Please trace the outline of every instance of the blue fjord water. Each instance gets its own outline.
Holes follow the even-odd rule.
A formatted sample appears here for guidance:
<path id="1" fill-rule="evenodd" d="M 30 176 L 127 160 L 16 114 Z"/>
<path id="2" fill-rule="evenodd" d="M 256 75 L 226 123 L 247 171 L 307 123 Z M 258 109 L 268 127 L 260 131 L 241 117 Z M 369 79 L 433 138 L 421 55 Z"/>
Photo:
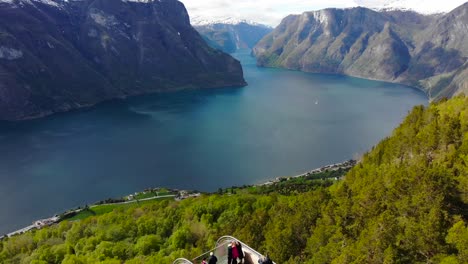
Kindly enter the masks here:
<path id="1" fill-rule="evenodd" d="M 413 106 L 427 103 L 427 98 L 420 91 L 399 85 L 341 76 L 313 74 L 277 69 L 256 68 L 254 58 L 245 50 L 233 55 L 242 61 L 248 86 L 243 88 L 230 88 L 190 91 L 144 96 L 101 104 L 90 109 L 55 115 L 44 119 L 15 123 L 0 122 L 0 234 L 28 225 L 34 220 L 52 215 L 70 208 L 110 197 L 116 197 L 149 187 L 166 187 L 215 191 L 220 187 L 258 183 L 280 176 L 294 175 L 322 165 L 343 161 L 362 154 L 391 132 L 398 125 Z"/>

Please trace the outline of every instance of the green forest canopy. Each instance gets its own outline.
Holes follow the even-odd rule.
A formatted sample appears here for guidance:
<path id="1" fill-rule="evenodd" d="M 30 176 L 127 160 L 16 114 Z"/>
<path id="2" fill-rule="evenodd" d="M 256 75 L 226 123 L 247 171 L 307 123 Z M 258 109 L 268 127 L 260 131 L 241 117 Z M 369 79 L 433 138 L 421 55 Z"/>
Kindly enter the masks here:
<path id="1" fill-rule="evenodd" d="M 406 118 L 401 126 L 364 156 L 361 162 L 348 173 L 345 178 L 329 187 L 323 186 L 301 193 L 292 192 L 287 195 L 276 193 L 265 195 L 239 192 L 235 195 L 209 195 L 177 202 L 168 200 L 116 209 L 112 212 L 73 222 L 65 221 L 55 226 L 17 236 L 0 242 L 0 263 L 170 263 L 178 257 L 194 257 L 212 248 L 217 238 L 223 235 L 233 235 L 262 252 L 268 252 L 276 263 L 468 263 L 468 98 L 460 96 L 428 107 L 417 106 Z"/>

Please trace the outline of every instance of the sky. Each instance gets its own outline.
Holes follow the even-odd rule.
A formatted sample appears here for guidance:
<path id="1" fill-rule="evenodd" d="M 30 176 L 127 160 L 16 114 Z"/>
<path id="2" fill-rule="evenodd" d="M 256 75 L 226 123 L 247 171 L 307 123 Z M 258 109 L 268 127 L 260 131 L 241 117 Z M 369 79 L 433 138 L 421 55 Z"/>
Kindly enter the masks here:
<path id="1" fill-rule="evenodd" d="M 290 14 L 299 14 L 308 11 L 318 10 L 329 7 L 344 8 L 359 6 L 364 6 L 373 8 L 399 6 L 407 7 L 423 13 L 447 12 L 466 2 L 466 0 L 179 0 L 184 3 L 189 12 L 190 16 L 205 19 L 219 19 L 229 17 L 250 20 L 260 23 L 272 26 L 276 26 L 280 23 L 281 19 Z"/>

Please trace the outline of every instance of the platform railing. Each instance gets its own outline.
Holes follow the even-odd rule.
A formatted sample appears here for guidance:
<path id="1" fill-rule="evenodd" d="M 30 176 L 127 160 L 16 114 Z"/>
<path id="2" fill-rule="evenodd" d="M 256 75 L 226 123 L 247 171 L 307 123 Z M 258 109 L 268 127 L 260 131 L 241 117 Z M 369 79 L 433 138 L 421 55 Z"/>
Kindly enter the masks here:
<path id="1" fill-rule="evenodd" d="M 200 255 L 192 259 L 192 262 L 195 264 L 201 263 L 203 259 L 204 258 L 209 259 L 211 251 L 216 256 L 218 261 L 217 264 L 227 264 L 227 244 L 219 244 L 217 243 L 215 248 L 211 249 L 211 250 Z"/>
<path id="2" fill-rule="evenodd" d="M 193 264 L 192 262 L 184 258 L 180 258 L 176 259 L 173 263 L 174 264 Z"/>

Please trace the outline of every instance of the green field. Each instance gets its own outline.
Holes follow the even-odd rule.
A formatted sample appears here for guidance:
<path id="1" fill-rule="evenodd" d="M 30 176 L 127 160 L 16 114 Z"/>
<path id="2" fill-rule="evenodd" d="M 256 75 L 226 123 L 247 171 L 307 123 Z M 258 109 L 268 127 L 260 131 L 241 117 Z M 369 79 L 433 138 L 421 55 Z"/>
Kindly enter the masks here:
<path id="1" fill-rule="evenodd" d="M 124 204 L 111 204 L 99 205 L 89 208 L 85 209 L 72 217 L 63 220 L 73 221 L 82 220 L 92 216 L 101 215 L 112 212 L 116 209 L 123 208 L 139 207 L 143 205 L 160 202 L 164 200 L 173 200 L 173 198 L 171 197 L 165 197 L 167 198 L 162 198 L 158 199 L 143 201 L 136 201 L 132 203 Z M 170 193 L 168 193 L 164 195 L 168 195 Z"/>
<path id="2" fill-rule="evenodd" d="M 158 192 L 152 191 L 138 193 L 138 194 L 134 196 L 134 199 L 141 200 L 141 199 L 145 199 L 160 196 L 162 196 L 174 194 L 175 193 L 168 191 L 170 190 L 164 189 L 160 189 Z"/>

